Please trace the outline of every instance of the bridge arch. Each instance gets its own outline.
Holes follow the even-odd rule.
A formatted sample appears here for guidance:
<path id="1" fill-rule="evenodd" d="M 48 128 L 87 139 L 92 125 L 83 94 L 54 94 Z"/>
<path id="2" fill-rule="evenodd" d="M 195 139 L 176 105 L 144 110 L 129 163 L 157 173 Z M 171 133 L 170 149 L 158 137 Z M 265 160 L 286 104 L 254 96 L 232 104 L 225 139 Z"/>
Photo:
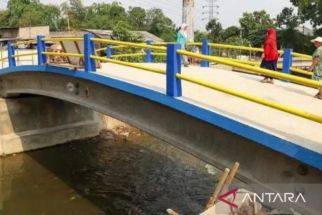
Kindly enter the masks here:
<path id="1" fill-rule="evenodd" d="M 297 149 L 295 145 L 289 144 L 284 140 L 275 137 L 210 111 L 205 110 L 181 100 L 166 96 L 163 92 L 158 92 L 120 81 L 94 73 L 86 73 L 82 71 L 52 66 L 22 66 L 8 69 L 1 73 L 1 81 L 0 94 L 5 97 L 18 94 L 31 94 L 52 97 L 81 105 L 128 123 L 164 140 L 208 162 L 220 167 L 228 166 L 237 160 L 244 164 L 241 178 L 264 182 L 263 179 L 272 182 L 272 175 L 280 175 L 288 169 L 292 168 L 296 169 L 302 162 L 297 161 L 300 155 L 313 160 L 307 162 L 316 162 L 313 152 L 303 149 Z M 265 176 L 257 170 L 258 165 L 253 161 L 266 159 L 270 165 L 272 157 L 277 160 L 275 168 Z M 295 159 L 286 161 L 285 156 L 292 157 Z M 271 144 L 265 146 L 264 138 Z M 294 151 L 301 151 L 303 154 L 295 154 Z M 281 178 L 276 178 L 276 182 L 280 182 Z M 260 139 L 262 145 L 258 144 Z M 276 148 L 271 147 L 275 144 Z"/>

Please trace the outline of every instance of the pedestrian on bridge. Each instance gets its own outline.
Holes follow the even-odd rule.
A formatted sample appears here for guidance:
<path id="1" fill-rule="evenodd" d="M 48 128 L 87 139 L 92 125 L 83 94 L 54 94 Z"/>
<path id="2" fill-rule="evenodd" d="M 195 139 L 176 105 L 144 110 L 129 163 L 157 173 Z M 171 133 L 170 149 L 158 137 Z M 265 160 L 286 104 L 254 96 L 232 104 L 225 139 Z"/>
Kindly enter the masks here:
<path id="1" fill-rule="evenodd" d="M 312 71 L 313 73 L 312 79 L 319 81 L 321 84 L 322 82 L 322 60 L 321 62 L 322 56 L 322 37 L 318 37 L 310 41 L 313 43 L 316 48 L 315 52 L 313 54 L 312 59 L 312 63 L 309 69 L 309 71 Z M 322 99 L 322 88 L 320 88 L 318 93 L 315 96 L 315 98 Z"/>
<path id="2" fill-rule="evenodd" d="M 177 34 L 177 44 L 178 42 L 181 46 L 181 49 L 185 50 L 186 48 L 187 43 L 188 39 L 187 37 L 188 33 L 188 28 L 187 24 L 183 23 L 179 30 Z M 182 55 L 182 62 L 185 67 L 188 67 L 189 63 L 188 58 L 186 56 Z"/>
<path id="3" fill-rule="evenodd" d="M 267 31 L 267 36 L 264 43 L 264 52 L 262 56 L 262 61 L 260 67 L 263 68 L 275 71 L 277 71 L 277 63 L 279 56 L 277 46 L 277 39 L 276 30 L 273 28 L 268 28 Z M 268 76 L 264 76 L 264 79 L 260 81 L 263 83 L 272 83 L 273 85 L 273 78 Z"/>

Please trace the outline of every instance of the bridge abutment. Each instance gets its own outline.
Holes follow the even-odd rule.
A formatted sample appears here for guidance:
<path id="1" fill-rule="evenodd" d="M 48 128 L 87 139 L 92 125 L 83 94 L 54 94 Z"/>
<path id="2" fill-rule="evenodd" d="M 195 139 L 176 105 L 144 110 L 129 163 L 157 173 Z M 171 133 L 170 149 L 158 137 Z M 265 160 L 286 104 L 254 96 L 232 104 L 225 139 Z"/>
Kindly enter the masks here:
<path id="1" fill-rule="evenodd" d="M 98 135 L 102 127 L 102 117 L 97 113 L 87 108 L 64 101 L 46 97 L 33 96 L 27 96 L 25 97 L 21 97 L 0 99 L 0 155 L 5 155 L 38 149 L 64 143 L 70 141 L 94 136 Z"/>

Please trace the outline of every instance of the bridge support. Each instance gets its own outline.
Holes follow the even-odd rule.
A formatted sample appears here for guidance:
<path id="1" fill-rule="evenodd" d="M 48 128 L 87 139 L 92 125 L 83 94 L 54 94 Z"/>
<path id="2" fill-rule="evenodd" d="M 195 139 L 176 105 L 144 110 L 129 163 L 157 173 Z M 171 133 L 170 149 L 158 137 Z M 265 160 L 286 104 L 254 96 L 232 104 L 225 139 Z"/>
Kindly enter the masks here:
<path id="1" fill-rule="evenodd" d="M 210 55 L 210 50 L 209 46 L 208 41 L 207 39 L 203 39 L 202 46 L 202 54 L 205 55 Z M 201 63 L 201 67 L 209 67 L 209 61 L 202 60 Z"/>
<path id="2" fill-rule="evenodd" d="M 112 45 L 108 45 L 105 52 L 107 58 L 110 58 L 108 59 L 112 58 L 113 52 Z"/>
<path id="3" fill-rule="evenodd" d="M 181 45 L 179 44 L 168 44 L 167 47 L 167 59 L 166 80 L 166 85 L 167 95 L 170 96 L 174 97 L 178 97 L 182 96 L 182 91 L 181 80 L 176 77 L 176 73 L 181 73 L 181 57 L 178 53 L 177 55 L 177 50 L 181 49 Z"/>
<path id="4" fill-rule="evenodd" d="M 91 55 L 95 55 L 95 45 L 93 41 L 90 39 L 94 38 L 94 35 L 92 34 L 84 34 L 84 64 L 85 72 L 95 72 L 96 70 L 96 64 L 95 60 L 91 58 Z"/>
<path id="5" fill-rule="evenodd" d="M 283 62 L 283 67 L 282 69 L 283 73 L 290 74 L 290 69 L 292 65 L 292 54 L 293 50 L 289 48 L 285 48 L 287 49 L 284 49 Z"/>
<path id="6" fill-rule="evenodd" d="M 46 55 L 45 55 L 42 53 L 46 51 L 46 45 L 44 39 L 45 37 L 41 35 L 37 36 L 37 51 L 38 61 L 38 65 L 44 65 L 48 62 L 47 61 Z"/>
<path id="7" fill-rule="evenodd" d="M 153 59 L 152 50 L 150 49 L 146 49 L 145 53 L 146 51 L 145 62 L 148 63 L 153 63 Z M 151 40 L 147 40 L 146 43 L 147 45 L 151 45 L 153 41 Z"/>
<path id="8" fill-rule="evenodd" d="M 0 155 L 5 155 L 47 147 L 78 139 L 86 138 L 95 136 L 99 134 L 102 125 L 98 114 L 86 108 L 70 103 L 45 97 L 24 97 L 22 98 L 14 98 L 0 99 Z"/>
<path id="9" fill-rule="evenodd" d="M 8 45 L 8 59 L 9 67 L 14 67 L 16 66 L 16 62 L 15 57 L 13 57 L 15 54 L 15 50 L 12 44 L 9 42 Z"/>

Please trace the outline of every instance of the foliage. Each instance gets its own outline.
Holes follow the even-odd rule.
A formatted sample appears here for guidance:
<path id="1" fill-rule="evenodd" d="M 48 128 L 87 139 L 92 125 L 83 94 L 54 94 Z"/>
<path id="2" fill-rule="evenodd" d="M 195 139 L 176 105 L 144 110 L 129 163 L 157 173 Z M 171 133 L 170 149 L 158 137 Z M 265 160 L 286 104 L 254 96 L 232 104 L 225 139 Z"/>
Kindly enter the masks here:
<path id="1" fill-rule="evenodd" d="M 274 21 L 270 16 L 270 15 L 266 13 L 267 12 L 263 10 L 261 11 L 255 11 L 252 13 L 243 13 L 242 17 L 239 20 L 239 22 L 241 26 L 242 32 L 242 36 L 245 38 L 257 31 L 263 31 L 261 30 L 266 29 L 269 27 L 273 27 L 274 25 Z"/>
<path id="2" fill-rule="evenodd" d="M 321 17 L 322 13 L 322 0 L 290 0 L 292 4 L 298 8 L 298 13 L 303 21 L 310 21 L 313 26 L 314 27 L 318 27 L 322 25 L 322 21 Z"/>
<path id="3" fill-rule="evenodd" d="M 286 7 L 285 7 L 277 17 L 276 19 L 276 23 L 278 27 L 283 27 L 289 29 L 294 29 L 300 25 L 301 23 L 300 17 L 294 14 L 294 10 L 291 6 L 290 8 Z"/>
<path id="4" fill-rule="evenodd" d="M 148 28 L 147 26 L 147 31 L 160 37 L 166 41 L 174 41 L 176 37 L 175 25 L 174 24 L 171 19 L 165 16 L 161 9 L 154 8 L 147 11 L 147 17 L 146 21 Z"/>
<path id="5" fill-rule="evenodd" d="M 129 18 L 129 24 L 134 28 L 132 29 L 140 30 L 144 30 L 146 27 L 146 19 L 147 15 L 145 10 L 143 8 L 139 7 L 130 7 L 129 12 L 128 10 Z"/>
<path id="6" fill-rule="evenodd" d="M 234 45 L 243 46 L 251 46 L 251 43 L 246 39 L 244 39 L 238 36 L 232 36 L 234 37 L 230 37 L 226 40 L 225 41 L 226 44 Z"/>
<path id="7" fill-rule="evenodd" d="M 127 22 L 123 21 L 118 21 L 112 28 L 113 34 L 113 38 L 117 40 L 128 41 L 138 42 L 142 41 L 142 38 L 138 35 L 132 31 L 130 31 L 131 29 L 130 25 Z"/>
<path id="8" fill-rule="evenodd" d="M 239 37 L 240 35 L 240 29 L 238 27 L 234 26 L 231 26 L 227 28 L 222 32 L 222 37 L 224 41 L 225 41 L 230 38 L 233 37 Z"/>
<path id="9" fill-rule="evenodd" d="M 205 32 L 196 31 L 195 34 L 195 42 L 201 42 L 205 39 L 208 39 L 208 34 L 209 33 Z"/>
<path id="10" fill-rule="evenodd" d="M 302 33 L 297 30 L 297 29 L 302 22 L 301 21 L 300 17 L 294 13 L 294 9 L 290 7 L 290 8 L 285 7 L 281 12 L 278 16 L 277 14 L 276 23 L 279 28 L 280 28 L 277 35 L 278 35 L 278 41 L 281 47 L 284 48 L 293 48 L 294 51 L 301 52 L 309 53 L 311 52 L 313 47 L 310 43 L 310 39 Z"/>
<path id="11" fill-rule="evenodd" d="M 209 37 L 210 35 L 210 39 L 214 42 L 221 42 L 222 40 L 222 33 L 223 29 L 221 23 L 219 22 L 215 19 L 211 20 L 206 26 L 206 30 L 210 32 Z"/>
<path id="12" fill-rule="evenodd" d="M 146 11 L 146 10 L 140 7 L 135 7 L 131 8 L 127 11 L 119 2 L 107 3 L 94 3 L 88 7 L 84 6 L 82 0 L 68 0 L 59 6 L 55 5 L 47 5 L 43 4 L 38 0 L 8 0 L 7 9 L 0 12 L 0 27 L 12 27 L 38 25 L 49 25 L 51 31 L 68 30 L 76 30 L 84 28 L 95 29 L 114 29 L 114 37 L 135 40 L 141 39 L 134 33 L 129 31 L 130 29 L 137 30 L 143 30 L 148 31 L 158 36 L 167 41 L 174 41 L 176 36 L 175 27 L 174 23 L 169 18 L 165 16 L 162 10 L 154 8 Z"/>

